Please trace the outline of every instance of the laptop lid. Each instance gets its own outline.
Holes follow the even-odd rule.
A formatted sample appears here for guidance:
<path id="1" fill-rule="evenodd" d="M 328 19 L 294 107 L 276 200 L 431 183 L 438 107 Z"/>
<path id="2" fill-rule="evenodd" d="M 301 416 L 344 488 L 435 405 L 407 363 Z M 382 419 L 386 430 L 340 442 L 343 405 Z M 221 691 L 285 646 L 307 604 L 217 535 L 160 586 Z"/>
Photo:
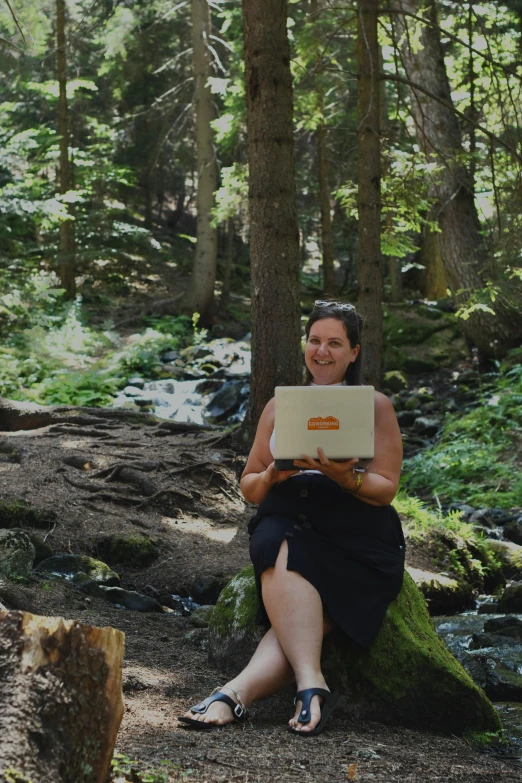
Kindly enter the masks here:
<path id="1" fill-rule="evenodd" d="M 326 386 L 275 387 L 275 442 L 274 457 L 277 469 L 292 469 L 293 461 L 303 454 L 318 458 L 317 448 L 321 447 L 329 459 L 338 460 L 374 458 L 374 386 Z"/>

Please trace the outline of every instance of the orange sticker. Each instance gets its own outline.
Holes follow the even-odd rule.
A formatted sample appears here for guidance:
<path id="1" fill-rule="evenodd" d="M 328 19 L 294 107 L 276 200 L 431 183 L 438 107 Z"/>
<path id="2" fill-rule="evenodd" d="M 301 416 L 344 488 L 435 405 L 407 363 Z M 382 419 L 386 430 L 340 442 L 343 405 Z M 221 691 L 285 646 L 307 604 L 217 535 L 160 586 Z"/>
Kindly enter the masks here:
<path id="1" fill-rule="evenodd" d="M 308 430 L 339 430 L 339 420 L 332 416 L 329 416 L 325 418 L 320 417 L 312 418 L 308 420 Z"/>

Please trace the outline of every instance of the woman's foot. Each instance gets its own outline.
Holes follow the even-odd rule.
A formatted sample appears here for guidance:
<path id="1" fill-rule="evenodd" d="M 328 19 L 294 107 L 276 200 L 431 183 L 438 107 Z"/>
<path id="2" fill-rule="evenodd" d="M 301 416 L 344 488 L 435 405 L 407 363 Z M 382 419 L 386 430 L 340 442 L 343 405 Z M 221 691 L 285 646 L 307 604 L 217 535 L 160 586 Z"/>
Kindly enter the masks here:
<path id="1" fill-rule="evenodd" d="M 232 722 L 236 719 L 233 714 L 233 707 L 223 701 L 214 701 L 204 713 L 193 712 L 190 708 L 182 717 L 195 721 L 199 721 L 206 723 L 222 726 Z M 237 705 L 239 702 L 235 691 L 227 686 L 221 686 L 218 690 L 227 696 Z M 240 706 L 244 706 L 242 702 Z"/>
<path id="2" fill-rule="evenodd" d="M 319 723 L 321 719 L 321 706 L 323 699 L 319 696 L 312 696 L 311 705 L 310 709 L 311 715 L 310 721 L 305 724 L 297 721 L 301 713 L 302 705 L 300 699 L 296 703 L 296 710 L 294 715 L 289 722 L 289 727 L 297 731 L 308 732 L 313 731 Z M 298 683 L 297 692 L 312 688 L 320 688 L 329 691 L 323 676 L 321 674 L 311 680 L 304 680 Z"/>

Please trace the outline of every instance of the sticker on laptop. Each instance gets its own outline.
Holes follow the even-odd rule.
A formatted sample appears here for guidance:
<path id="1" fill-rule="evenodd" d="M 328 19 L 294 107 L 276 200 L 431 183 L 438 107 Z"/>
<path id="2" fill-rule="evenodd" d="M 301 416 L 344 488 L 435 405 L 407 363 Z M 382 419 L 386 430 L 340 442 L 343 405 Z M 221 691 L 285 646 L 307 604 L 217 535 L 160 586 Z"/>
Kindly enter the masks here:
<path id="1" fill-rule="evenodd" d="M 329 416 L 325 418 L 320 417 L 312 418 L 308 419 L 308 430 L 339 430 L 340 423 L 338 419 L 332 416 Z"/>

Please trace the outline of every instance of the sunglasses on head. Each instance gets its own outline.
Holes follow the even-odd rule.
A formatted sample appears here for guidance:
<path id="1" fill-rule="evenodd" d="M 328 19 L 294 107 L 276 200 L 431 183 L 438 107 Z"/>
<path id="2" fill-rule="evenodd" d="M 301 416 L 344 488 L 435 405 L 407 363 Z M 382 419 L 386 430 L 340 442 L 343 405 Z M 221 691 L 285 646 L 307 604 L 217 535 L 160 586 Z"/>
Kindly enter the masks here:
<path id="1" fill-rule="evenodd" d="M 335 307 L 342 310 L 352 311 L 355 310 L 354 305 L 342 302 L 338 302 L 329 300 L 316 300 L 314 303 L 314 309 L 319 309 L 331 307 Z"/>

